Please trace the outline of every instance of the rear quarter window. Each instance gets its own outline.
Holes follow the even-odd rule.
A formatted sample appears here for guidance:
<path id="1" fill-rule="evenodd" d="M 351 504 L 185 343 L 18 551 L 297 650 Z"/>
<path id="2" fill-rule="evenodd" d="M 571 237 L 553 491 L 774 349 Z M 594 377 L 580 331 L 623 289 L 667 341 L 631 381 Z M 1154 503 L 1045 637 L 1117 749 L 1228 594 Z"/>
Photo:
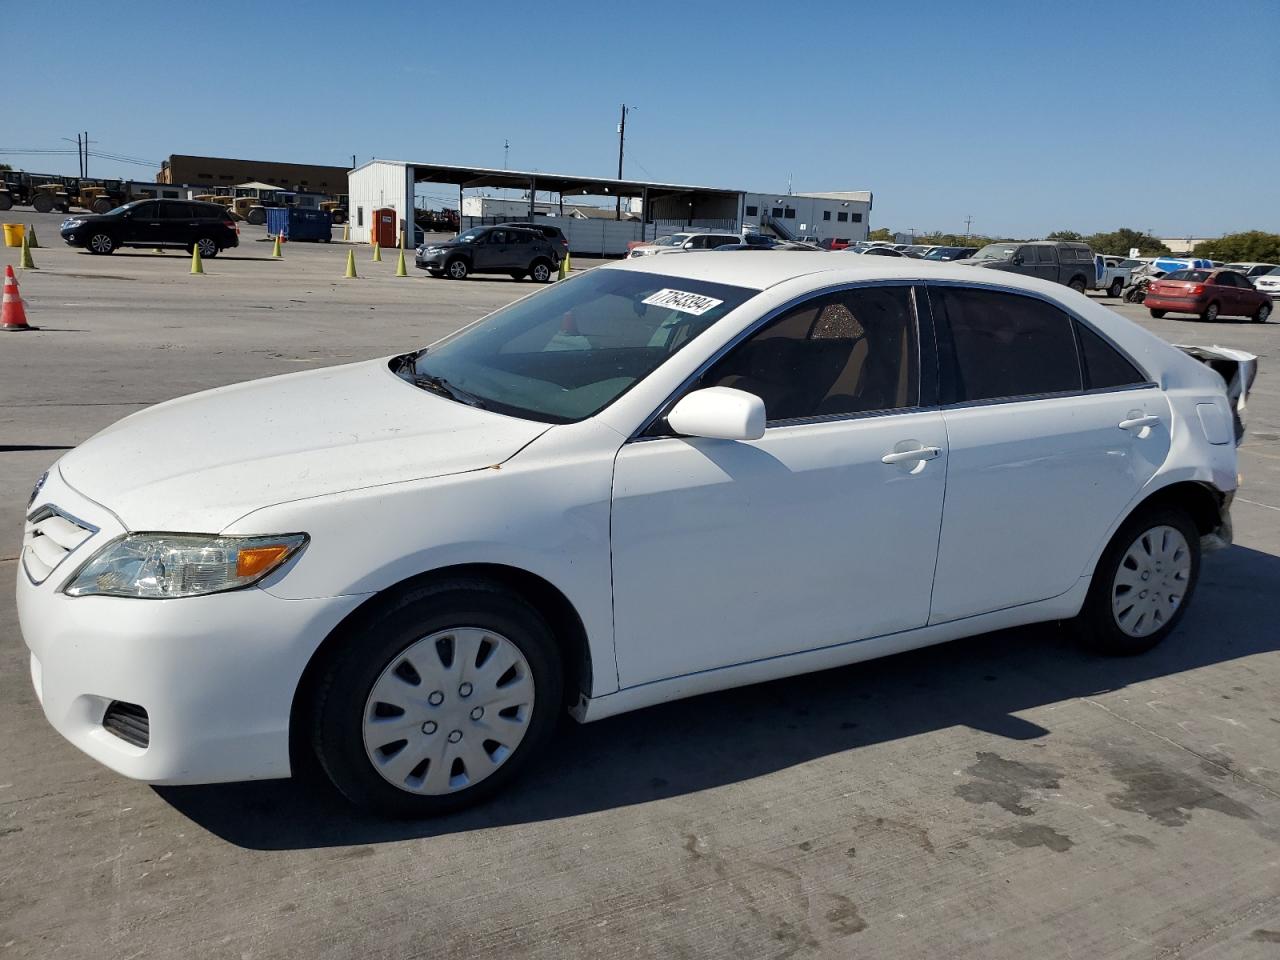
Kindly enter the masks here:
<path id="1" fill-rule="evenodd" d="M 1086 388 L 1094 390 L 1141 384 L 1147 382 L 1146 376 L 1120 352 L 1087 325 L 1076 321 L 1076 329 L 1079 340 Z"/>

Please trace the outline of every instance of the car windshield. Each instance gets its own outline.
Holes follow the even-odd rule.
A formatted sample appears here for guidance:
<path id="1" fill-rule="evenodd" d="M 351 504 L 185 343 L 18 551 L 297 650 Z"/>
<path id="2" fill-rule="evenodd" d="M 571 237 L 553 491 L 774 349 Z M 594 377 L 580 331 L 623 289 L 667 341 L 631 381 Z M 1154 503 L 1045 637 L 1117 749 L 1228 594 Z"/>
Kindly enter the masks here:
<path id="1" fill-rule="evenodd" d="M 458 242 L 473 243 L 482 237 L 486 232 L 486 228 L 472 228 L 459 234 L 456 239 Z"/>
<path id="2" fill-rule="evenodd" d="M 1210 275 L 1209 271 L 1201 270 L 1177 270 L 1167 274 L 1163 279 L 1179 281 L 1203 282 L 1207 281 Z"/>
<path id="3" fill-rule="evenodd" d="M 986 245 L 974 254 L 974 259 L 1008 259 L 1012 257 L 1018 248 L 1019 244 L 1013 243 L 996 243 Z"/>
<path id="4" fill-rule="evenodd" d="M 936 247 L 924 254 L 924 259 L 939 260 L 949 260 L 958 248 L 948 247 Z"/>
<path id="5" fill-rule="evenodd" d="M 757 294 L 755 290 L 637 271 L 608 269 L 588 271 L 502 309 L 408 359 L 398 370 L 409 379 L 415 376 L 455 389 L 464 400 L 497 412 L 552 423 L 576 422 L 601 411 L 730 311 Z"/>
<path id="6" fill-rule="evenodd" d="M 1280 266 L 1271 269 L 1261 276 L 1274 277 L 1280 277 Z"/>
<path id="7" fill-rule="evenodd" d="M 653 241 L 653 245 L 662 246 L 677 246 L 683 243 L 691 234 L 676 234 L 659 238 Z"/>

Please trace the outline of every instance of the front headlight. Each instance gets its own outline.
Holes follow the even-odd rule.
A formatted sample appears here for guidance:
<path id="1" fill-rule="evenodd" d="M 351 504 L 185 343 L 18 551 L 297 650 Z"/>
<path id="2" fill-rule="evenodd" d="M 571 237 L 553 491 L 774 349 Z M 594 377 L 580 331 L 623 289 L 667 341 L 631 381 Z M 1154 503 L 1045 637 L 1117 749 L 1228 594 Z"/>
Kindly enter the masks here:
<path id="1" fill-rule="evenodd" d="M 106 596 L 159 599 L 197 596 L 232 590 L 252 585 L 280 566 L 307 542 L 307 534 L 249 537 L 156 533 L 137 533 L 126 535 L 104 546 L 79 569 L 63 591 L 70 596 Z"/>
<path id="2" fill-rule="evenodd" d="M 83 225 L 85 221 L 83 219 L 75 218 L 69 218 L 61 225 L 65 228 L 74 228 Z"/>

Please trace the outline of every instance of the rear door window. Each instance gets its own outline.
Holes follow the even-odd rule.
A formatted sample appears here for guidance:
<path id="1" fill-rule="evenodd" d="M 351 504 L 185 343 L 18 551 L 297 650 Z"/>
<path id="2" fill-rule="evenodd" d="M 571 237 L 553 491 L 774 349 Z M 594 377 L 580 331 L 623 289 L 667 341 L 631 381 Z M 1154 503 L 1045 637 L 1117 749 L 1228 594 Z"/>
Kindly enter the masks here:
<path id="1" fill-rule="evenodd" d="M 1094 390 L 1141 384 L 1147 381 L 1146 376 L 1140 371 L 1121 353 L 1086 324 L 1076 321 L 1076 328 L 1081 350 L 1081 357 L 1084 368 L 1086 389 Z"/>
<path id="2" fill-rule="evenodd" d="M 195 215 L 192 204 L 176 202 L 167 202 L 160 205 L 161 217 L 170 220 L 189 220 L 194 219 Z"/>
<path id="3" fill-rule="evenodd" d="M 943 396 L 958 403 L 1081 391 L 1083 381 L 1072 317 L 1041 299 L 977 288 L 933 288 L 930 299 L 942 305 L 942 315 L 949 330 L 950 352 L 954 362 L 943 365 Z"/>
<path id="4" fill-rule="evenodd" d="M 1049 264 L 1056 264 L 1055 248 L 1048 246 L 1036 247 L 1038 258 L 1040 263 Z"/>

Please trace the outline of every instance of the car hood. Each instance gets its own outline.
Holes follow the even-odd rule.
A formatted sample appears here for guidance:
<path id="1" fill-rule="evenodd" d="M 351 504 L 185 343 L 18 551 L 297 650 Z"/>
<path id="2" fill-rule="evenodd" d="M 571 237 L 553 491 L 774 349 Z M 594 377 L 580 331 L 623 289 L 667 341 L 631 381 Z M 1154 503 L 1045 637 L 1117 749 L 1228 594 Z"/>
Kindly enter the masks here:
<path id="1" fill-rule="evenodd" d="M 385 359 L 259 380 L 207 391 L 160 404 L 120 420 L 63 457 L 58 466 L 65 482 L 109 509 L 130 529 L 218 532 L 246 513 L 269 505 L 360 488 L 466 472 L 502 463 L 550 428 L 548 424 L 490 413 L 417 388 L 392 373 Z"/>

